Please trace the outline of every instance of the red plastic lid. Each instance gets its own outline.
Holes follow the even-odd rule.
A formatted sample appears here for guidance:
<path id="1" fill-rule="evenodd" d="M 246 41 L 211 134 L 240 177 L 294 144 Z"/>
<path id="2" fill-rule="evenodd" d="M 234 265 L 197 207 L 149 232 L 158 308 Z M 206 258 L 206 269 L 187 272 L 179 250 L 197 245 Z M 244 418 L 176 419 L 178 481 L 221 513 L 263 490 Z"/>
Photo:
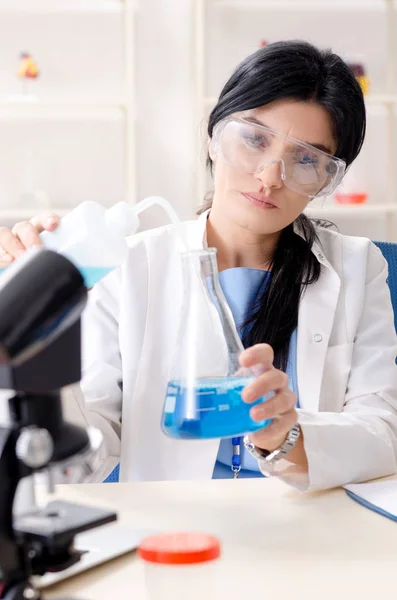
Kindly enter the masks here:
<path id="1" fill-rule="evenodd" d="M 143 540 L 138 550 L 139 557 L 148 562 L 160 564 L 196 564 L 211 561 L 219 558 L 221 551 L 219 539 L 206 534 L 189 532 L 181 532 L 179 533 L 170 533 L 151 536 Z"/>

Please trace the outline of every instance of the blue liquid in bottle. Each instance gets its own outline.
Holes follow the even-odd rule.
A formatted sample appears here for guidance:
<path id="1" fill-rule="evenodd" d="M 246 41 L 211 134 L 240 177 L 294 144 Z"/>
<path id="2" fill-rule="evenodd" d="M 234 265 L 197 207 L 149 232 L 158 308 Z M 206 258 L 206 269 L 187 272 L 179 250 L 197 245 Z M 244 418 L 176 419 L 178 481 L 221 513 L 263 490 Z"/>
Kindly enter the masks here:
<path id="1" fill-rule="evenodd" d="M 89 289 L 91 288 L 100 280 L 113 270 L 113 267 L 79 267 L 79 270 L 83 277 L 85 282 L 86 287 Z"/>
<path id="2" fill-rule="evenodd" d="M 80 272 L 83 277 L 85 284 L 88 289 L 92 288 L 95 284 L 113 270 L 113 267 L 78 267 Z M 8 269 L 2 268 L 0 271 L 0 275 Z"/>
<path id="3" fill-rule="evenodd" d="M 167 394 L 163 412 L 162 427 L 164 432 L 171 437 L 182 439 L 202 439 L 228 437 L 255 431 L 263 428 L 270 424 L 270 420 L 265 420 L 258 422 L 252 420 L 249 413 L 252 406 L 267 399 L 263 398 L 251 404 L 246 404 L 241 397 L 241 391 L 254 379 L 245 377 L 231 377 L 227 378 L 208 378 L 196 380 L 195 388 L 187 387 L 175 380 L 168 383 Z"/>

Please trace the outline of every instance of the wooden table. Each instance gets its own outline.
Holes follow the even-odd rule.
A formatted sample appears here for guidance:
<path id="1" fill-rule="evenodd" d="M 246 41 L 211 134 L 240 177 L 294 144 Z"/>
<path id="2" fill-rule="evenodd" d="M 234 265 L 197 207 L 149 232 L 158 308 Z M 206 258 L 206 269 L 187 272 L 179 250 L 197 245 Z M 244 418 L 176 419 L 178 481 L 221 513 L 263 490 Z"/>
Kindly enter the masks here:
<path id="1" fill-rule="evenodd" d="M 392 598 L 397 596 L 397 524 L 362 507 L 349 498 L 342 489 L 322 493 L 300 494 L 276 479 L 254 479 L 237 481 L 177 482 L 125 484 L 92 484 L 58 487 L 57 496 L 63 499 L 117 509 L 122 522 L 145 528 L 165 530 L 202 530 L 219 536 L 223 545 L 223 556 L 220 566 L 223 590 L 220 600 L 251 598 L 255 600 L 347 599 L 351 600 Z M 45 598 L 54 598 L 66 595 L 91 600 L 145 600 L 143 566 L 135 554 L 131 553 L 89 572 L 84 573 L 47 590 Z M 207 589 L 203 581 L 203 599 Z"/>

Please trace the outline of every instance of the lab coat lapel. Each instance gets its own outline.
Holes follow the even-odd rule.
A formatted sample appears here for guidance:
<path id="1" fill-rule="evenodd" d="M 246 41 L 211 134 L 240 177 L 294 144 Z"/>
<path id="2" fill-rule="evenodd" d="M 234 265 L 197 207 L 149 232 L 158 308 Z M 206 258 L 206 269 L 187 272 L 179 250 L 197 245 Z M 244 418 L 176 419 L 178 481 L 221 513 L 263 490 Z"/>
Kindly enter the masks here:
<path id="1" fill-rule="evenodd" d="M 321 252 L 316 243 L 312 249 L 321 264 L 321 275 L 317 282 L 308 286 L 301 299 L 298 318 L 297 347 L 297 367 L 300 408 L 318 412 L 321 388 L 326 356 L 334 321 L 340 290 L 340 279 L 337 273 Z"/>
<path id="2" fill-rule="evenodd" d="M 340 292 L 341 283 L 339 275 L 331 264 L 325 257 L 319 242 L 314 242 L 313 251 L 321 265 L 321 275 L 317 282 L 308 286 L 302 297 L 299 308 L 297 342 L 297 367 L 300 407 L 310 410 L 317 411 L 319 406 L 321 387 L 326 356 L 334 323 Z M 205 242 L 205 226 L 209 211 L 205 211 L 192 226 L 190 237 L 191 247 L 202 247 Z"/>

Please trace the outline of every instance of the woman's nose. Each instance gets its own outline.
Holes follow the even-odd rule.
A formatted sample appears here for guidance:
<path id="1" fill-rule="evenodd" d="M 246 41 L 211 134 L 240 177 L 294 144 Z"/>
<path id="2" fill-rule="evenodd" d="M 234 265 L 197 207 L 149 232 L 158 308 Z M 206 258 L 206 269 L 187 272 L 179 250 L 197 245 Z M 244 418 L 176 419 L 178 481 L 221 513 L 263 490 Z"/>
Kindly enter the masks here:
<path id="1" fill-rule="evenodd" d="M 272 161 L 265 164 L 260 171 L 254 174 L 254 177 L 263 183 L 264 186 L 268 188 L 281 188 L 285 179 L 284 167 L 282 159 L 276 159 Z"/>

